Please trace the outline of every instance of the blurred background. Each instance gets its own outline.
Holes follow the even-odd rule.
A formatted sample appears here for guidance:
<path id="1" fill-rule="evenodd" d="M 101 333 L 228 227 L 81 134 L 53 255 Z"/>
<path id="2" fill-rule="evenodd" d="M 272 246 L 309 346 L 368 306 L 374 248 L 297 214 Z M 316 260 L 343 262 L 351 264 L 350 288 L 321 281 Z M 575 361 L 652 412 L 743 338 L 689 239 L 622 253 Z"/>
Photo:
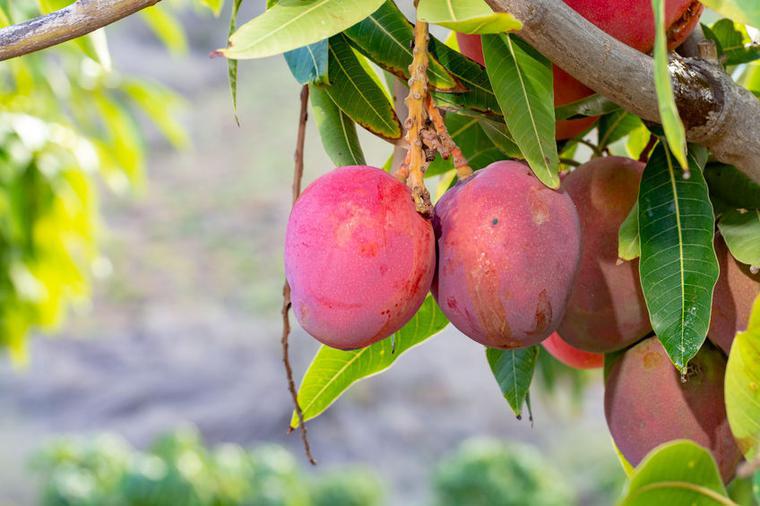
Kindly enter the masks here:
<path id="1" fill-rule="evenodd" d="M 587 374 L 584 390 L 560 380 L 532 393 L 533 421 L 515 419 L 488 368 L 483 349 L 451 327 L 399 359 L 390 371 L 358 384 L 308 428 L 319 467 L 308 466 L 297 434 L 287 435 L 291 406 L 280 356 L 280 318 L 283 236 L 289 209 L 299 90 L 282 57 L 241 62 L 238 86 L 240 127 L 234 121 L 225 59 L 209 58 L 209 52 L 225 45 L 230 5 L 218 16 L 188 1 L 163 4 L 164 14 L 130 18 L 107 29 L 113 71 L 98 55 L 73 46 L 0 68 L 4 78 L 2 147 L 2 206 L 20 209 L 17 219 L 29 229 L 2 222 L 2 300 L 8 301 L 3 320 L 5 339 L 13 351 L 0 356 L 0 506 L 42 504 L 154 504 L 371 505 L 610 504 L 621 488 L 624 476 L 612 449 L 603 416 L 601 370 Z M 46 228 L 65 222 L 78 236 L 87 273 L 61 265 Z M 332 167 L 312 122 L 307 135 L 305 184 Z M 291 338 L 292 359 L 299 379 L 317 348 L 316 342 L 296 327 Z M 381 167 L 390 153 L 390 145 L 361 132 L 368 163 Z M 93 278 L 40 309 L 55 290 L 54 278 Z M 58 124 L 66 116 L 86 142 L 32 120 L 27 114 Z M 36 187 L 59 215 L 44 213 L 25 189 L 33 177 Z M 262 0 L 245 1 L 239 20 L 244 22 L 263 10 Z M 54 260 L 46 267 L 39 262 L 44 252 Z M 74 191 L 75 212 L 63 188 Z M 132 115 L 129 100 L 143 109 Z M 42 224 L 26 223 L 34 214 Z"/>

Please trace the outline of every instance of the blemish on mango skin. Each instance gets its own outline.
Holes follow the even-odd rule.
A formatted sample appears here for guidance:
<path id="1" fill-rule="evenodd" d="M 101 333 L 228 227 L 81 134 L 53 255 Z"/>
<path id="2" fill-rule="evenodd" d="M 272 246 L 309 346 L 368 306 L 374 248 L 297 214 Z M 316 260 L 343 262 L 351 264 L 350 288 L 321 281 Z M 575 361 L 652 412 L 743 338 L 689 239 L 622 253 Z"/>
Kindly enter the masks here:
<path id="1" fill-rule="evenodd" d="M 657 367 L 660 362 L 662 358 L 658 353 L 654 352 L 648 352 L 644 354 L 642 359 L 644 368 L 647 369 L 653 369 Z"/>
<path id="2" fill-rule="evenodd" d="M 529 203 L 533 221 L 536 225 L 540 225 L 548 221 L 550 214 L 549 206 L 548 205 L 543 198 L 540 190 L 535 189 L 531 189 L 528 196 Z"/>
<path id="3" fill-rule="evenodd" d="M 552 307 L 551 302 L 548 297 L 547 290 L 543 289 L 539 294 L 535 312 L 535 329 L 527 334 L 531 335 L 535 335 L 544 333 L 552 320 Z"/>

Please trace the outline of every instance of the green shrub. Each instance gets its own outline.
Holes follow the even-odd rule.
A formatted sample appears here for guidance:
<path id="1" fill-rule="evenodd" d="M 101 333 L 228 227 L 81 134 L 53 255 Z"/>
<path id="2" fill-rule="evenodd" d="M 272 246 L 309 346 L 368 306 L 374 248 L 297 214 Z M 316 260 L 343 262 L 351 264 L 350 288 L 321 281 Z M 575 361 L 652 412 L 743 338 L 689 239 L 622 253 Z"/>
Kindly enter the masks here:
<path id="1" fill-rule="evenodd" d="M 463 444 L 458 451 L 445 459 L 436 469 L 433 480 L 435 506 L 522 506 L 527 505 L 556 506 L 566 506 L 574 503 L 574 497 L 562 476 L 545 461 L 535 449 L 526 446 L 506 443 L 496 440 L 473 440 Z"/>

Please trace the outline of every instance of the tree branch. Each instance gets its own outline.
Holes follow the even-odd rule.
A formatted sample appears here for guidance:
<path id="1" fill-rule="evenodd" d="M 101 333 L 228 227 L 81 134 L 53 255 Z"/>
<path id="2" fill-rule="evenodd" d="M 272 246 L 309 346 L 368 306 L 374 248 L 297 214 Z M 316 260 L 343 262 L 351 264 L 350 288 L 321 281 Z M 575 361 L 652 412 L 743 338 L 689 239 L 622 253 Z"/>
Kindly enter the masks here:
<path id="1" fill-rule="evenodd" d="M 0 61 L 38 51 L 84 35 L 129 16 L 140 10 L 158 3 L 161 0 L 79 0 L 60 10 L 30 20 L 25 22 L 0 29 Z"/>
<path id="2" fill-rule="evenodd" d="M 563 3 L 556 0 L 485 0 L 495 11 L 511 13 L 523 22 L 523 28 L 519 35 L 552 61 L 589 87 L 633 113 L 651 121 L 659 121 L 652 58 L 629 47 L 603 32 Z M 670 65 L 677 105 L 687 131 L 687 140 L 705 145 L 719 161 L 734 165 L 760 184 L 760 128 L 756 127 L 760 119 L 760 101 L 748 91 L 737 85 L 720 67 L 701 60 L 674 56 Z"/>

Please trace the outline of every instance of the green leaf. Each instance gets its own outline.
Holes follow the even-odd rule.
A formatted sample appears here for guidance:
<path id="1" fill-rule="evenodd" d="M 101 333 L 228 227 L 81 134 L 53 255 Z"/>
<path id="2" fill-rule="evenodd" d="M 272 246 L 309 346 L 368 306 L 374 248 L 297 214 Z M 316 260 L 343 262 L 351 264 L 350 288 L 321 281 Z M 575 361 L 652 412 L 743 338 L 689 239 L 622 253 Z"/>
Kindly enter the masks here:
<path id="1" fill-rule="evenodd" d="M 363 0 L 359 2 L 352 0 L 282 0 L 262 14 L 242 26 L 230 37 L 228 47 L 219 51 L 227 57 L 237 59 L 260 58 L 275 55 L 318 42 L 341 32 L 372 14 L 382 4 L 384 0 Z"/>
<path id="2" fill-rule="evenodd" d="M 284 56 L 291 72 L 299 84 L 329 84 L 328 77 L 328 39 L 323 40 L 285 53 Z"/>
<path id="3" fill-rule="evenodd" d="M 487 359 L 492 372 L 506 400 L 517 417 L 521 418 L 522 407 L 526 401 L 536 365 L 539 351 L 539 346 L 532 346 L 527 348 L 508 350 L 504 350 L 492 348 L 486 348 Z"/>
<path id="4" fill-rule="evenodd" d="M 338 35 L 331 38 L 329 42 L 329 79 L 330 85 L 323 88 L 333 101 L 355 122 L 374 134 L 389 140 L 396 140 L 401 138 L 402 132 L 401 124 L 385 91 L 369 73 L 364 68 L 343 35 Z"/>
<path id="5" fill-rule="evenodd" d="M 168 141 L 172 143 L 176 148 L 182 148 L 190 145 L 186 130 L 174 116 L 178 109 L 186 105 L 180 97 L 168 89 L 160 85 L 134 79 L 128 79 L 122 85 L 122 89 L 131 99 L 137 105 L 146 113 Z"/>
<path id="6" fill-rule="evenodd" d="M 215 17 L 219 15 L 224 4 L 224 0 L 201 0 L 201 3 L 208 7 L 212 11 Z"/>
<path id="7" fill-rule="evenodd" d="M 367 165 L 357 134 L 354 122 L 338 108 L 326 92 L 313 85 L 310 87 L 311 101 L 315 122 L 318 128 L 323 145 L 326 152 L 336 166 L 359 165 Z"/>
<path id="8" fill-rule="evenodd" d="M 423 342 L 442 330 L 449 323 L 432 297 L 428 296 L 418 312 L 406 325 L 391 337 L 364 348 L 350 351 L 343 351 L 321 346 L 306 372 L 299 388 L 298 399 L 305 421 L 315 418 L 322 413 L 354 383 L 360 380 L 379 373 L 390 367 L 400 355 Z M 298 427 L 298 416 L 294 413 L 291 420 L 291 427 Z"/>
<path id="9" fill-rule="evenodd" d="M 512 15 L 507 13 L 496 13 L 482 0 L 420 0 L 417 11 L 418 19 L 430 23 L 439 25 L 461 33 L 476 34 L 492 34 L 520 30 L 522 26 L 521 22 Z"/>
<path id="10" fill-rule="evenodd" d="M 644 125 L 639 117 L 622 110 L 620 110 L 609 114 L 606 114 L 600 118 L 598 125 L 599 138 L 598 147 L 603 149 L 621 139 L 633 131 Z"/>
<path id="11" fill-rule="evenodd" d="M 452 113 L 448 113 L 445 119 L 447 129 L 455 142 L 461 150 L 468 163 L 473 170 L 481 169 L 494 162 L 505 159 L 506 156 L 500 149 L 489 137 L 481 126 L 481 122 L 478 118 Z M 436 176 L 454 168 L 452 161 L 437 157 L 435 161 L 431 163 L 426 173 L 426 177 Z"/>
<path id="12" fill-rule="evenodd" d="M 755 300 L 746 330 L 737 334 L 732 344 L 726 372 L 725 389 L 727 415 L 731 430 L 742 452 L 748 460 L 752 461 L 760 456 L 759 448 L 760 442 L 760 295 Z"/>
<path id="13" fill-rule="evenodd" d="M 733 166 L 717 163 L 709 163 L 705 171 L 705 177 L 709 185 L 711 194 L 731 208 L 738 208 L 755 209 L 760 208 L 760 186 L 745 174 L 737 169 Z"/>
<path id="14" fill-rule="evenodd" d="M 233 114 L 236 122 L 239 127 L 239 119 L 237 113 L 237 90 L 238 68 L 238 61 L 234 59 L 228 59 L 228 81 L 231 94 L 233 109 Z M 237 18 L 242 0 L 233 0 L 232 8 L 228 31 L 228 39 L 236 29 Z"/>
<path id="15" fill-rule="evenodd" d="M 661 142 L 654 150 L 644 171 L 638 197 L 638 214 L 641 254 L 639 267 L 642 287 L 653 328 L 678 370 L 684 371 L 689 360 L 697 353 L 705 339 L 710 320 L 713 289 L 718 277 L 718 265 L 713 245 L 714 233 L 714 215 L 702 171 L 693 154 L 689 154 L 690 176 L 687 180 L 674 164 L 674 160 L 666 145 Z"/>
<path id="16" fill-rule="evenodd" d="M 566 104 L 555 109 L 555 115 L 557 120 L 573 119 L 577 119 L 590 116 L 598 116 L 621 110 L 620 106 L 600 95 L 595 94 L 567 104 Z"/>
<path id="17" fill-rule="evenodd" d="M 413 58 L 411 47 L 414 36 L 412 25 L 394 3 L 389 0 L 382 4 L 380 8 L 363 20 L 345 31 L 344 34 L 349 37 L 353 46 L 383 69 L 406 81 L 410 76 L 408 68 Z M 450 91 L 464 91 L 463 86 L 431 55 L 428 71 L 428 77 L 432 87 L 439 90 Z"/>
<path id="18" fill-rule="evenodd" d="M 750 62 L 760 58 L 760 44 L 752 42 L 745 30 L 741 30 L 731 19 L 721 19 L 709 28 L 703 25 L 703 30 L 706 37 L 715 42 L 721 59 L 725 65 L 737 65 Z"/>
<path id="19" fill-rule="evenodd" d="M 760 4 L 754 0 L 701 0 L 702 4 L 728 18 L 732 18 L 735 22 L 750 25 L 760 29 Z"/>
<path id="20" fill-rule="evenodd" d="M 715 462 L 710 452 L 689 440 L 676 440 L 661 445 L 650 452 L 636 469 L 627 486 L 619 505 L 624 506 L 650 506 L 656 504 L 671 506 L 702 506 L 735 505 L 728 497 Z"/>
<path id="21" fill-rule="evenodd" d="M 545 58 L 526 46 L 515 37 L 510 35 L 484 35 L 482 39 L 487 72 L 496 94 L 497 100 L 506 120 L 509 131 L 536 176 L 549 188 L 559 188 L 559 159 L 555 138 L 555 122 L 553 102 L 553 81 L 551 64 Z"/>
<path id="22" fill-rule="evenodd" d="M 718 226 L 732 256 L 740 262 L 752 266 L 760 266 L 760 209 L 732 209 L 722 213 Z"/>
<path id="23" fill-rule="evenodd" d="M 490 139 L 499 149 L 503 153 L 510 158 L 522 158 L 522 154 L 520 150 L 508 133 L 505 125 L 484 119 L 480 119 L 480 124 L 486 134 Z"/>
<path id="24" fill-rule="evenodd" d="M 141 10 L 140 14 L 145 22 L 154 33 L 159 40 L 174 54 L 183 54 L 187 52 L 187 40 L 183 28 L 177 19 L 160 6 L 154 6 Z"/>
<path id="25" fill-rule="evenodd" d="M 637 201 L 620 227 L 618 237 L 618 256 L 621 260 L 630 261 L 640 256 L 639 224 L 638 221 L 638 203 Z"/>
<path id="26" fill-rule="evenodd" d="M 677 161 L 685 171 L 688 167 L 686 152 L 687 147 L 684 127 L 679 115 L 674 96 L 669 69 L 669 65 L 665 19 L 665 0 L 652 0 L 652 5 L 655 15 L 656 35 L 654 53 L 654 75 L 658 104 L 658 108 L 661 121 L 668 144 Z"/>

